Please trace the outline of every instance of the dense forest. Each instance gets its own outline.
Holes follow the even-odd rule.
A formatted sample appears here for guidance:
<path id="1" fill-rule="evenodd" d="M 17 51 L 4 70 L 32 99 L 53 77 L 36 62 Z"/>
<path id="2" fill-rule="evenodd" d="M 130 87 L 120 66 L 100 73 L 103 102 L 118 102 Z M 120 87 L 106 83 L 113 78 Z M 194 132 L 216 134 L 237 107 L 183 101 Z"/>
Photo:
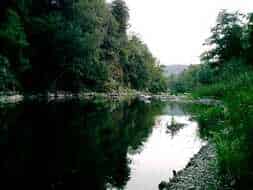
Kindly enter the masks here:
<path id="1" fill-rule="evenodd" d="M 170 87 L 173 93 L 177 93 L 188 92 L 192 94 L 194 98 L 215 98 L 223 101 L 224 106 L 195 108 L 196 117 L 201 126 L 201 135 L 211 140 L 216 146 L 218 157 L 218 168 L 222 175 L 226 179 L 230 178 L 231 184 L 235 184 L 236 189 L 252 189 L 253 169 L 252 163 L 253 155 L 252 147 L 253 145 L 253 80 L 253 14 L 243 14 L 239 12 L 229 12 L 224 10 L 219 13 L 217 20 L 217 24 L 211 29 L 211 35 L 206 41 L 207 50 L 201 56 L 202 65 L 193 65 L 187 70 L 179 76 L 170 78 Z"/>
<path id="2" fill-rule="evenodd" d="M 128 88 L 143 91 L 157 92 L 166 90 L 166 80 L 162 75 L 161 69 L 157 60 L 153 57 L 148 48 L 136 35 L 128 35 L 129 22 L 129 11 L 124 1 L 120 0 L 116 0 L 111 3 L 107 3 L 103 0 L 5 0 L 0 2 L 0 91 L 42 92 L 62 90 L 75 92 L 84 91 L 117 91 Z"/>

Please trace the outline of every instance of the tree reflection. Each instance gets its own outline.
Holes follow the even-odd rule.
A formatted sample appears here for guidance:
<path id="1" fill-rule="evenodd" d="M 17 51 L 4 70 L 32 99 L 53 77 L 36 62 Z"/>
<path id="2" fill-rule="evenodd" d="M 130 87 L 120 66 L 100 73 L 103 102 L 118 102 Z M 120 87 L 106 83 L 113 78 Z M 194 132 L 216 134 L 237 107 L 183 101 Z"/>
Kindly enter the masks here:
<path id="1" fill-rule="evenodd" d="M 142 146 L 152 131 L 152 127 L 154 123 L 154 117 L 162 111 L 163 104 L 159 103 L 146 104 L 136 101 L 124 103 L 96 104 L 93 102 L 76 102 L 54 103 L 45 104 L 44 102 L 36 103 L 28 103 L 16 106 L 13 114 L 13 110 L 1 108 L 0 115 L 2 129 L 4 124 L 6 129 L 0 137 L 8 135 L 8 142 L 4 145 L 6 149 L 6 153 L 1 159 L 1 163 L 4 167 L 3 174 L 7 176 L 5 182 L 9 181 L 8 185 L 10 189 L 18 185 L 19 188 L 30 189 L 105 189 L 109 184 L 116 189 L 123 189 L 129 179 L 130 174 L 129 161 L 127 157 L 128 150 L 132 149 L 131 153 L 141 151 Z"/>

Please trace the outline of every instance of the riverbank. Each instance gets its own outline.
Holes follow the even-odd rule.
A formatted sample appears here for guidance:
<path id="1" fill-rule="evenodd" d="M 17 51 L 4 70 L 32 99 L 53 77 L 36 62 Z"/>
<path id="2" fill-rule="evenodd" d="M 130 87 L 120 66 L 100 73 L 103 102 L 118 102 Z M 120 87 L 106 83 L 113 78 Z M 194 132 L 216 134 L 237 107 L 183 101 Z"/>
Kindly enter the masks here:
<path id="1" fill-rule="evenodd" d="M 136 91 L 120 92 L 103 93 L 95 92 L 89 92 L 73 93 L 61 91 L 62 92 L 50 92 L 46 93 L 28 94 L 23 94 L 12 92 L 4 93 L 0 94 L 0 103 L 3 104 L 13 104 L 22 102 L 25 100 L 39 100 L 41 99 L 49 101 L 59 101 L 75 99 L 76 100 L 92 100 L 101 99 L 113 101 L 120 101 L 122 100 L 134 98 L 140 95 L 140 93 Z"/>
<path id="2" fill-rule="evenodd" d="M 177 96 L 166 93 L 154 94 L 146 92 L 143 92 L 132 90 L 121 92 L 111 92 L 107 93 L 95 92 L 89 92 L 73 93 L 61 91 L 57 92 L 53 92 L 33 94 L 22 94 L 14 92 L 2 93 L 0 95 L 0 104 L 12 104 L 19 103 L 25 100 L 25 99 L 32 100 L 45 99 L 49 101 L 58 101 L 74 99 L 81 100 L 91 100 L 102 99 L 112 101 L 120 101 L 129 99 L 138 98 L 146 103 L 148 103 L 153 100 L 166 101 L 180 103 L 200 104 L 209 105 L 219 105 L 223 102 L 213 99 L 208 99 L 204 98 L 200 99 L 194 99 L 190 97 L 192 96 L 186 95 L 181 95 Z"/>
<path id="3" fill-rule="evenodd" d="M 161 182 L 159 186 L 159 190 L 222 190 L 232 190 L 233 180 L 230 183 L 230 185 L 225 185 L 221 181 L 218 173 L 217 160 L 217 154 L 215 148 L 213 144 L 207 144 L 206 146 L 202 147 L 200 151 L 191 159 L 186 168 L 176 173 L 174 177 L 168 182 Z"/>
<path id="4" fill-rule="evenodd" d="M 21 102 L 24 100 L 24 96 L 20 94 L 11 94 L 9 95 L 0 95 L 0 103 L 3 104 L 13 104 Z"/>

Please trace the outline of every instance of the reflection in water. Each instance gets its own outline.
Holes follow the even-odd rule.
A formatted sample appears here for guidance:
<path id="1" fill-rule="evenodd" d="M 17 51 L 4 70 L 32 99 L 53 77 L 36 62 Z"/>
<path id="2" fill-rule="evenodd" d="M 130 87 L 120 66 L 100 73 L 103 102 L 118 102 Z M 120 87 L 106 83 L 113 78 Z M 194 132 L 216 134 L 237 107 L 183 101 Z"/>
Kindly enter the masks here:
<path id="1" fill-rule="evenodd" d="M 148 104 L 136 101 L 115 104 L 84 102 L 70 102 L 60 103 L 30 102 L 8 108 L 0 108 L 0 145 L 2 149 L 0 161 L 2 178 L 1 189 L 7 185 L 8 189 L 12 189 L 17 186 L 21 189 L 71 189 L 92 189 L 96 190 L 111 189 L 123 189 L 138 190 L 157 189 L 159 182 L 165 178 L 171 176 L 172 169 L 182 169 L 190 158 L 200 147 L 202 142 L 197 138 L 197 124 L 189 121 L 182 110 L 181 106 L 155 102 Z M 181 120 L 187 123 L 186 127 L 182 129 L 173 137 L 166 132 L 166 125 L 171 119 L 172 114 L 177 121 Z"/>
<path id="2" fill-rule="evenodd" d="M 163 115 L 156 118 L 156 124 L 152 133 L 147 141 L 144 145 L 143 151 L 140 154 L 130 155 L 127 156 L 132 160 L 131 167 L 131 179 L 127 185 L 127 189 L 132 190 L 138 189 L 139 190 L 151 190 L 158 189 L 157 186 L 162 180 L 168 181 L 169 177 L 173 177 L 173 170 L 177 171 L 183 169 L 187 164 L 192 156 L 198 152 L 204 143 L 198 136 L 198 126 L 196 122 L 190 122 L 188 116 L 174 116 L 176 122 L 182 123 L 186 124 L 184 128 L 180 129 L 176 135 L 167 132 L 167 123 L 171 121 L 173 116 L 169 115 Z"/>

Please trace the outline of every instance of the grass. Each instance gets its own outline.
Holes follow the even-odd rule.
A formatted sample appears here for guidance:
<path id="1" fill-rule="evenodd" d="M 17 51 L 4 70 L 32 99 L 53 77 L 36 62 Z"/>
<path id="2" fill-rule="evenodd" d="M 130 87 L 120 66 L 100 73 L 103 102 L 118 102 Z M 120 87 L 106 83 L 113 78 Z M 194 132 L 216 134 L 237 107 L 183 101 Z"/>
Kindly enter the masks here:
<path id="1" fill-rule="evenodd" d="M 223 100 L 224 104 L 224 107 L 201 107 L 195 108 L 196 117 L 200 124 L 201 130 L 200 129 L 201 136 L 209 139 L 215 143 L 218 156 L 218 164 L 220 172 L 224 175 L 234 176 L 233 178 L 237 179 L 237 189 L 252 189 L 248 185 L 253 178 L 253 165 L 251 161 L 253 157 L 253 86 L 253 71 L 249 70 L 241 70 L 237 76 L 231 74 L 230 80 L 225 80 L 223 79 L 214 84 L 198 88 L 193 91 L 193 97 L 197 98 L 204 97 L 211 97 Z"/>

